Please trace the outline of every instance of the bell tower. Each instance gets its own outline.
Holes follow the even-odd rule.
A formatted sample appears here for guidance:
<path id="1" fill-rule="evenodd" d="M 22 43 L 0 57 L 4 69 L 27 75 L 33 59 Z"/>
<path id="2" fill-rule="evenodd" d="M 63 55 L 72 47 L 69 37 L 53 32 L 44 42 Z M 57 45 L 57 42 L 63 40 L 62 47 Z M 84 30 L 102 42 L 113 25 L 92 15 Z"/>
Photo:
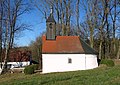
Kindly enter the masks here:
<path id="1" fill-rule="evenodd" d="M 53 8 L 51 6 L 51 11 L 49 16 L 46 21 L 46 27 L 47 25 L 46 31 L 47 29 L 46 38 L 48 40 L 55 40 L 56 34 L 56 23 L 53 16 Z"/>

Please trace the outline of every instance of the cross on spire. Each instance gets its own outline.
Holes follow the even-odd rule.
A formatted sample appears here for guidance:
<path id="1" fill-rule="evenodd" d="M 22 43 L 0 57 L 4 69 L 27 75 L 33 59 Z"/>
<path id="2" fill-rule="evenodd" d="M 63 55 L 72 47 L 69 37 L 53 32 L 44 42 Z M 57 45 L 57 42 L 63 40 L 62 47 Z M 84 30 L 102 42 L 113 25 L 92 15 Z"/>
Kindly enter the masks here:
<path id="1" fill-rule="evenodd" d="M 54 7 L 50 6 L 50 14 L 53 14 L 53 8 Z"/>

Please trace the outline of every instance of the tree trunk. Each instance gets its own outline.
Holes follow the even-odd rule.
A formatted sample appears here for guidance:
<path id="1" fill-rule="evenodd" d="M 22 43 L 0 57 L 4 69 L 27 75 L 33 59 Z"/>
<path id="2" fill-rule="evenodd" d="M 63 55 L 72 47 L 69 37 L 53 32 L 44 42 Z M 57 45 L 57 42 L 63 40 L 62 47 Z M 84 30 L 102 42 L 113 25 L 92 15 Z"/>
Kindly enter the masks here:
<path id="1" fill-rule="evenodd" d="M 77 26 L 78 32 L 80 30 L 79 27 L 79 17 L 80 19 L 79 15 L 80 17 L 79 12 L 79 6 L 80 0 L 77 0 L 76 9 L 76 14 Z"/>
<path id="2" fill-rule="evenodd" d="M 102 45 L 103 41 L 102 34 L 101 32 L 100 40 L 99 51 L 99 59 L 102 59 Z"/>
<path id="3" fill-rule="evenodd" d="M 56 0 L 56 9 L 55 7 L 57 14 L 57 28 L 59 28 L 55 31 L 57 31 L 57 36 L 61 35 L 60 34 L 60 27 L 61 29 L 60 24 L 60 16 L 59 7 L 58 0 Z"/>
<path id="4" fill-rule="evenodd" d="M 120 40 L 117 42 L 119 42 L 118 47 L 119 45 L 117 55 L 117 59 L 120 59 Z"/>
<path id="5" fill-rule="evenodd" d="M 110 47 L 110 43 L 109 45 L 110 41 L 110 38 L 109 33 L 110 35 L 109 29 L 109 25 L 107 20 L 107 33 L 106 46 L 106 56 L 109 60 L 110 58 L 110 54 L 109 56 L 110 52 L 110 48 L 109 50 Z"/>
<path id="6" fill-rule="evenodd" d="M 104 40 L 105 38 L 104 42 L 105 40 L 104 44 L 105 42 L 105 48 L 104 46 L 105 49 L 105 53 L 104 54 L 105 58 L 110 58 L 109 55 L 109 26 L 108 19 L 109 9 L 109 5 L 108 7 L 109 0 L 105 0 L 105 17 L 106 29 L 106 35 L 108 36 L 105 36 Z"/>
<path id="7" fill-rule="evenodd" d="M 93 28 L 90 28 L 90 45 L 92 49 L 93 47 L 94 42 L 93 37 Z"/>
<path id="8" fill-rule="evenodd" d="M 62 36 L 65 36 L 66 32 L 65 34 L 65 26 L 66 25 L 62 24 Z"/>
<path id="9" fill-rule="evenodd" d="M 99 50 L 99 59 L 102 59 L 102 41 L 100 41 Z"/>
<path id="10" fill-rule="evenodd" d="M 42 69 L 42 54 L 41 53 L 42 49 L 42 45 L 40 45 L 39 48 L 39 52 L 40 52 L 39 56 L 39 60 L 40 70 Z"/>
<path id="11" fill-rule="evenodd" d="M 116 7 L 117 3 L 116 5 L 116 0 L 114 0 L 114 12 L 113 25 L 113 52 L 116 52 L 115 39 L 115 31 L 116 25 L 115 27 L 116 21 L 116 14 L 117 16 L 116 11 Z"/>
<path id="12" fill-rule="evenodd" d="M 62 2 L 60 2 L 61 10 L 61 19 L 60 17 L 61 21 L 61 25 L 62 29 L 61 27 L 62 31 L 62 36 L 66 35 L 65 34 L 65 30 L 64 23 L 64 13 L 63 6 Z"/>
<path id="13" fill-rule="evenodd" d="M 71 15 L 70 10 L 71 10 L 70 6 L 71 4 L 70 0 L 68 0 L 68 3 L 66 7 L 66 35 L 68 36 L 70 33 L 70 19 Z"/>
<path id="14" fill-rule="evenodd" d="M 3 62 L 2 67 L 0 74 L 1 74 L 6 70 L 8 57 L 9 52 L 9 48 L 8 37 L 9 26 L 8 25 L 9 21 L 8 23 L 8 18 L 6 21 L 6 35 L 5 37 L 6 39 L 5 38 L 6 42 L 5 46 L 6 44 L 5 53 L 5 57 Z"/>
<path id="15" fill-rule="evenodd" d="M 9 51 L 7 47 L 6 49 L 4 61 L 2 64 L 2 68 L 1 69 L 0 74 L 3 74 L 6 70 L 7 72 L 7 64 Z"/>
<path id="16" fill-rule="evenodd" d="M 10 0 L 8 0 L 7 6 L 8 4 L 7 13 L 6 25 L 5 36 L 5 56 L 3 61 L 2 68 L 0 74 L 1 74 L 7 70 L 7 64 L 9 51 L 10 44 L 9 43 L 9 35 L 8 37 L 9 33 L 9 29 L 10 21 L 9 23 L 10 19 Z"/>
<path id="17" fill-rule="evenodd" d="M 101 57 L 102 59 L 106 59 L 106 39 L 105 36 L 103 36 L 102 45 L 100 44 L 101 45 L 101 54 L 102 54 L 102 57 Z M 101 42 L 100 43 L 101 43 Z"/>
<path id="18" fill-rule="evenodd" d="M 0 5 L 1 9 L 0 13 L 1 11 L 0 18 L 0 63 L 1 63 L 0 67 L 2 67 L 2 23 L 3 11 L 3 6 L 2 5 L 3 3 L 1 1 Z"/>

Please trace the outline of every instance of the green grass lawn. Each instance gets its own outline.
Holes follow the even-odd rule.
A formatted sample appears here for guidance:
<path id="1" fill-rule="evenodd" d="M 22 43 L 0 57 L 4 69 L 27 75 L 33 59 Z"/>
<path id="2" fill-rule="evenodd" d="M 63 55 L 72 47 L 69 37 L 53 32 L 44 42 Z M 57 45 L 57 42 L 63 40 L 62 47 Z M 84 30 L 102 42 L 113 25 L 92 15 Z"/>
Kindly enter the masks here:
<path id="1" fill-rule="evenodd" d="M 5 74 L 0 76 L 0 85 L 120 85 L 120 65 L 117 65 L 113 67 L 99 67 L 95 69 L 91 70 L 81 71 L 70 72 L 58 73 L 42 74 L 37 73 L 32 75 L 26 75 L 21 73 L 17 74 Z"/>

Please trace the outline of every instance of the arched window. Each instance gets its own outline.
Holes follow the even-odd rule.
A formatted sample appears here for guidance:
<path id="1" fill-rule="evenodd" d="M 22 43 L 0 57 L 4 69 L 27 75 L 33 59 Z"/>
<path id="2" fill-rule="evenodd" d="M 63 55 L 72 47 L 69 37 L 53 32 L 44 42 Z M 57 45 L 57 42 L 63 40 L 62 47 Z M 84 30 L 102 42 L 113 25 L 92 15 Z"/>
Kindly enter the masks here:
<path id="1" fill-rule="evenodd" d="M 50 29 L 52 29 L 52 23 L 50 23 L 49 26 Z"/>
<path id="2" fill-rule="evenodd" d="M 70 58 L 68 58 L 68 63 L 72 63 L 72 59 Z"/>

